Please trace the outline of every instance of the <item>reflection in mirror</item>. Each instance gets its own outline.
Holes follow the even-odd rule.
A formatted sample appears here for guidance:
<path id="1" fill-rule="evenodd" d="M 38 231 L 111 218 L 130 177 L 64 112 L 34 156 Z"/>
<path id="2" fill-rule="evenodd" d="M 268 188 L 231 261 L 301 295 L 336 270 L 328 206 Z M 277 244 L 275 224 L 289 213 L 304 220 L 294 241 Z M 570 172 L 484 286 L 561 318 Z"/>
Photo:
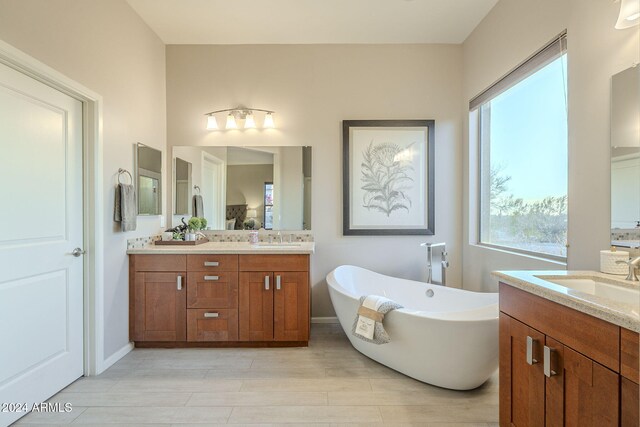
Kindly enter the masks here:
<path id="1" fill-rule="evenodd" d="M 311 147 L 173 147 L 173 155 L 192 164 L 192 184 L 200 187 L 203 201 L 204 215 L 211 230 L 245 230 L 258 229 L 289 230 L 311 230 L 311 166 L 312 160 Z M 180 222 L 181 217 L 174 217 L 174 226 Z M 176 190 L 174 198 L 179 196 Z"/>
<path id="2" fill-rule="evenodd" d="M 138 215 L 160 215 L 162 211 L 161 206 L 162 201 L 161 196 L 162 190 L 161 186 L 162 180 L 162 155 L 161 151 L 139 143 L 136 146 L 136 176 L 138 200 Z"/>
<path id="3" fill-rule="evenodd" d="M 175 158 L 174 169 L 175 182 L 174 183 L 175 198 L 174 213 L 177 215 L 190 215 L 191 201 L 192 164 L 180 158 Z"/>
<path id="4" fill-rule="evenodd" d="M 611 213 L 612 243 L 618 246 L 633 247 L 640 247 L 640 95 L 640 67 L 633 67 L 614 75 L 612 79 L 611 120 Z"/>

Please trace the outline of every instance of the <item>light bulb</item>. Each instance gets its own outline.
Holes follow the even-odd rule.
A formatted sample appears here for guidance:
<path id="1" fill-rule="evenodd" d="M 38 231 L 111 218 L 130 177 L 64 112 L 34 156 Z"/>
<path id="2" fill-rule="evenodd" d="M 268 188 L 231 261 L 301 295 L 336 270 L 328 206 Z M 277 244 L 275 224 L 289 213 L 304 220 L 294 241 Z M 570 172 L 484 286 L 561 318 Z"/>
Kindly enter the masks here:
<path id="1" fill-rule="evenodd" d="M 253 113 L 248 113 L 246 116 L 244 126 L 245 129 L 251 129 L 256 128 L 256 124 L 254 118 Z"/>
<path id="2" fill-rule="evenodd" d="M 620 0 L 620 9 L 618 19 L 615 26 L 616 29 L 624 29 L 632 27 L 638 25 L 640 16 L 640 0 Z"/>
<path id="3" fill-rule="evenodd" d="M 207 130 L 217 130 L 218 128 L 217 122 L 215 116 L 211 115 L 208 116 L 207 117 Z"/>
<path id="4" fill-rule="evenodd" d="M 266 128 L 274 128 L 275 126 L 272 113 L 267 113 L 265 116 L 263 127 Z"/>
<path id="5" fill-rule="evenodd" d="M 625 19 L 628 21 L 633 21 L 638 19 L 639 17 L 640 19 L 640 13 L 635 13 L 631 15 L 626 17 Z"/>
<path id="6" fill-rule="evenodd" d="M 238 128 L 234 115 L 231 113 L 227 116 L 226 125 L 226 129 L 236 129 Z"/>

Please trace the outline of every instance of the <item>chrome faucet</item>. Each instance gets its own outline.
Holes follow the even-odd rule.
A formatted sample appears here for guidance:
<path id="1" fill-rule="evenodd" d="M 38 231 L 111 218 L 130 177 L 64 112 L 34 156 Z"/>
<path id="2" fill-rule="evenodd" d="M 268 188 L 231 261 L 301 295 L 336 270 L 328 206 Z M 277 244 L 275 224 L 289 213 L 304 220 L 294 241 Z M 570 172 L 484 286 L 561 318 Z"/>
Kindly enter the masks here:
<path id="1" fill-rule="evenodd" d="M 636 274 L 635 270 L 639 265 L 640 267 L 640 256 L 635 258 L 634 258 L 627 261 L 623 261 L 623 260 L 616 261 L 617 264 L 627 264 L 629 267 L 629 271 L 628 275 L 625 280 L 633 281 L 635 282 L 639 281 L 639 280 Z"/>
<path id="2" fill-rule="evenodd" d="M 441 281 L 440 285 L 446 286 L 446 269 L 450 266 L 447 257 L 448 253 L 446 251 L 445 243 L 423 243 L 420 245 L 427 248 L 427 283 L 433 284 L 433 248 L 438 247 L 442 247 L 441 260 Z"/>

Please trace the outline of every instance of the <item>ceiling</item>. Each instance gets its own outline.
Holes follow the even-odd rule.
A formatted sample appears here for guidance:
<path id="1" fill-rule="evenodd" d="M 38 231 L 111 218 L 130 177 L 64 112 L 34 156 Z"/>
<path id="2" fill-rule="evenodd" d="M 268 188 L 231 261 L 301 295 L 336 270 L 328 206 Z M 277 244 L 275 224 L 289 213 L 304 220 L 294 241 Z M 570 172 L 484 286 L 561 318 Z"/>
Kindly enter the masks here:
<path id="1" fill-rule="evenodd" d="M 266 152 L 264 151 L 241 147 L 227 147 L 227 163 L 229 166 L 240 165 L 255 165 L 274 164 L 274 157 L 273 153 Z"/>
<path id="2" fill-rule="evenodd" d="M 461 44 L 499 0 L 127 0 L 132 7 L 166 44 L 350 44 L 442 43 Z"/>

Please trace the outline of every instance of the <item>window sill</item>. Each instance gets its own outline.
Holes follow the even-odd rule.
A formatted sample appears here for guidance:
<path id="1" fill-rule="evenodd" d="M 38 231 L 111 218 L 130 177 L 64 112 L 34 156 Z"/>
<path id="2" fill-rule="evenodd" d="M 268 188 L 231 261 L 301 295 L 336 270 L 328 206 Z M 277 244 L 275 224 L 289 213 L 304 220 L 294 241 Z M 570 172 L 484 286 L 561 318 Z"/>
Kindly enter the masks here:
<path id="1" fill-rule="evenodd" d="M 548 257 L 543 254 L 537 254 L 510 248 L 482 243 L 471 243 L 470 246 L 486 250 L 494 251 L 509 254 L 515 256 L 523 257 L 531 259 L 545 262 L 556 265 L 565 269 L 567 268 L 567 258 L 548 256 Z"/>

